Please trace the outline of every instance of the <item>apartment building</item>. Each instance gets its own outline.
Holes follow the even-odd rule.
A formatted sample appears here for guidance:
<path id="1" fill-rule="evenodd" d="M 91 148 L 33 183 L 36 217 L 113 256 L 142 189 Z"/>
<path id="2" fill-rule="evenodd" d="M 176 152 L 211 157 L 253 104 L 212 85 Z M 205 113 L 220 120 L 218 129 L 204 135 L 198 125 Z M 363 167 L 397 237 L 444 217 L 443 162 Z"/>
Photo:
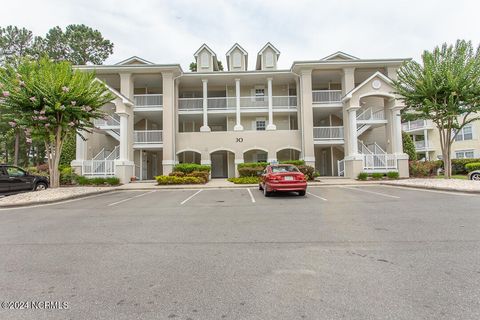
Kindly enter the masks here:
<path id="1" fill-rule="evenodd" d="M 430 120 L 416 120 L 402 123 L 402 129 L 411 136 L 414 142 L 418 160 L 435 160 L 442 159 L 442 154 L 438 129 L 434 123 Z M 475 121 L 462 128 L 455 138 L 451 150 L 451 159 L 474 158 L 480 158 L 480 121 Z M 476 114 L 470 117 L 478 117 L 478 114 Z"/>
<path id="2" fill-rule="evenodd" d="M 95 131 L 86 136 L 86 141 L 77 137 L 77 153 L 72 165 L 78 173 L 85 175 L 116 175 L 125 183 L 134 177 L 139 180 L 152 179 L 157 175 L 170 173 L 175 164 L 191 162 L 212 165 L 212 179 L 237 176 L 237 165 L 244 162 L 275 161 L 302 159 L 309 165 L 314 166 L 322 176 L 337 176 L 356 177 L 359 172 L 377 172 L 398 171 L 402 177 L 408 176 L 408 157 L 402 149 L 400 110 L 404 107 L 394 94 L 391 82 L 396 76 L 396 71 L 406 59 L 361 59 L 342 52 L 337 52 L 318 60 L 293 62 L 290 68 L 284 70 L 277 68 L 281 53 L 273 44 L 267 42 L 255 56 L 255 70 L 248 70 L 249 53 L 241 46 L 235 43 L 225 54 L 227 71 L 219 70 L 218 55 L 205 43 L 193 54 L 198 68 L 196 72 L 185 72 L 179 64 L 156 64 L 135 56 L 114 65 L 78 66 L 80 70 L 95 71 L 98 78 L 106 83 L 117 98 L 103 108 L 109 117 L 95 122 Z"/>

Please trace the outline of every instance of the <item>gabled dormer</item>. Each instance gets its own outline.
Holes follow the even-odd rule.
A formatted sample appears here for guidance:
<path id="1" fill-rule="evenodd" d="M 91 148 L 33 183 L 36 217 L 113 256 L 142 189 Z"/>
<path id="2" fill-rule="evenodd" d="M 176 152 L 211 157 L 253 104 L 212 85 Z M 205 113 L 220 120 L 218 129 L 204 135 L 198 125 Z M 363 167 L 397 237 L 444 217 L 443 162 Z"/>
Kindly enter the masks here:
<path id="1" fill-rule="evenodd" d="M 129 58 L 116 63 L 116 65 L 152 65 L 153 63 L 137 56 L 133 56 Z"/>
<path id="2" fill-rule="evenodd" d="M 339 51 L 336 52 L 321 59 L 321 60 L 326 61 L 342 61 L 356 60 L 360 59 L 356 57 L 346 53 Z"/>
<path id="3" fill-rule="evenodd" d="M 273 46 L 270 42 L 266 42 L 268 43 L 258 52 L 256 64 L 256 70 L 276 70 L 277 68 L 277 64 L 280 53 L 280 51 Z"/>
<path id="4" fill-rule="evenodd" d="M 196 60 L 197 66 L 197 72 L 207 72 L 218 71 L 218 69 L 219 71 L 217 58 L 215 52 L 209 48 L 206 44 L 204 44 L 195 52 L 194 56 Z"/>
<path id="5" fill-rule="evenodd" d="M 248 53 L 237 43 L 235 43 L 230 50 L 226 53 L 226 57 L 227 65 L 229 71 L 246 71 L 248 67 Z"/>

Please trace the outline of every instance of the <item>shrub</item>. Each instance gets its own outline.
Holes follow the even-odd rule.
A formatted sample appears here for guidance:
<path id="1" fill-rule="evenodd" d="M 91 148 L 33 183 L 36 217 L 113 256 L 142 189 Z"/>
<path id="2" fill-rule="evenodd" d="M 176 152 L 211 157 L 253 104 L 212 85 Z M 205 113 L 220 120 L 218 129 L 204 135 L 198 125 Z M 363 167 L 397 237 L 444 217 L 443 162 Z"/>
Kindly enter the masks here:
<path id="1" fill-rule="evenodd" d="M 203 179 L 202 178 L 194 177 L 190 176 L 190 177 L 164 176 L 160 176 L 154 177 L 159 185 L 163 185 L 184 184 L 200 184 L 205 183 Z"/>
<path id="2" fill-rule="evenodd" d="M 190 173 L 194 171 L 203 171 L 210 172 L 210 166 L 206 165 L 201 165 L 194 163 L 183 163 L 181 164 L 177 164 L 173 169 L 173 171 L 178 171 L 188 174 L 186 173 Z"/>
<path id="3" fill-rule="evenodd" d="M 205 171 L 194 171 L 186 175 L 188 177 L 196 177 L 201 179 L 205 182 L 204 183 L 208 182 L 209 178 L 209 172 Z"/>
<path id="4" fill-rule="evenodd" d="M 40 171 L 36 168 L 38 167 L 30 167 L 26 169 L 28 170 L 27 171 L 32 174 L 41 176 L 48 177 L 49 175 L 48 171 L 44 172 L 46 171 Z"/>
<path id="5" fill-rule="evenodd" d="M 372 179 L 377 180 L 379 180 L 383 178 L 383 174 L 381 173 L 376 172 L 371 174 Z"/>
<path id="6" fill-rule="evenodd" d="M 76 179 L 76 183 L 80 185 L 97 185 L 95 186 L 102 185 L 118 185 L 121 183 L 120 182 L 119 178 L 115 177 L 98 177 L 90 178 L 82 176 L 77 176 Z"/>
<path id="7" fill-rule="evenodd" d="M 409 164 L 409 168 L 410 176 L 415 177 L 426 177 L 436 175 L 440 163 L 437 161 L 410 161 Z"/>
<path id="8" fill-rule="evenodd" d="M 287 160 L 285 161 L 281 161 L 278 163 L 283 164 L 291 164 L 297 166 L 305 165 L 305 161 L 303 160 Z"/>
<path id="9" fill-rule="evenodd" d="M 67 185 L 74 184 L 76 181 L 78 177 L 78 176 L 73 170 L 71 167 L 67 166 L 68 167 L 63 167 L 60 172 L 60 183 L 63 185 Z"/>
<path id="10" fill-rule="evenodd" d="M 259 178 L 250 176 L 250 177 L 229 178 L 227 180 L 234 183 L 235 184 L 256 184 L 259 182 Z"/>
<path id="11" fill-rule="evenodd" d="M 240 178 L 241 177 L 257 177 L 259 171 L 263 171 L 265 168 L 266 167 L 262 167 L 258 166 L 260 167 L 247 167 L 239 168 L 238 170 Z"/>
<path id="12" fill-rule="evenodd" d="M 468 169 L 466 167 L 467 164 L 472 163 L 476 163 L 480 162 L 480 159 L 470 158 L 468 159 L 452 159 L 452 174 L 466 174 L 468 173 Z M 442 163 L 442 168 L 443 166 L 443 161 Z"/>
<path id="13" fill-rule="evenodd" d="M 389 171 L 391 172 L 387 172 L 386 175 L 388 179 L 399 179 L 399 173 L 396 171 Z"/>
<path id="14" fill-rule="evenodd" d="M 306 176 L 307 180 L 314 180 L 315 176 L 315 168 L 310 166 L 304 165 L 298 165 L 297 167 L 299 170 L 301 172 Z"/>
<path id="15" fill-rule="evenodd" d="M 364 181 L 367 180 L 368 176 L 368 174 L 364 172 L 362 172 L 358 174 L 357 179 L 360 180 Z"/>
<path id="16" fill-rule="evenodd" d="M 185 173 L 181 171 L 174 171 L 170 173 L 169 176 L 174 176 L 181 177 L 185 176 Z"/>
<path id="17" fill-rule="evenodd" d="M 465 168 L 467 172 L 470 172 L 476 170 L 480 170 L 480 162 L 471 162 L 473 163 L 469 163 L 465 165 Z"/>
<path id="18" fill-rule="evenodd" d="M 409 160 L 413 161 L 417 160 L 416 148 L 411 136 L 408 134 L 404 132 L 402 132 L 402 137 L 403 151 L 409 156 Z"/>
<path id="19" fill-rule="evenodd" d="M 261 168 L 261 170 L 265 169 L 266 166 L 270 164 L 267 162 L 253 162 L 251 163 L 244 163 L 238 164 L 238 168 Z"/>

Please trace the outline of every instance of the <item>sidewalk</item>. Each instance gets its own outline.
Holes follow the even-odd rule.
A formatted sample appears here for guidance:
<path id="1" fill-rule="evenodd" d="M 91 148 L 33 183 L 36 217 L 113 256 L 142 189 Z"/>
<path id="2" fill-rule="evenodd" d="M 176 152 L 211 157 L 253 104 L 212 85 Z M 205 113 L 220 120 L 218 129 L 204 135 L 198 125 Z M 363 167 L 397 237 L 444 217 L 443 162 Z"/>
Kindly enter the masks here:
<path id="1" fill-rule="evenodd" d="M 123 185 L 117 188 L 123 190 L 137 190 L 160 189 L 202 189 L 245 188 L 257 187 L 259 184 L 235 184 L 230 182 L 225 179 L 211 179 L 208 183 L 204 184 L 172 185 L 157 185 L 156 181 L 152 180 L 148 181 L 135 182 Z M 379 184 L 381 181 L 358 181 L 353 179 L 343 178 L 330 177 L 326 178 L 322 178 L 318 181 L 308 182 L 308 186 L 324 186 L 347 185 Z"/>
<path id="2" fill-rule="evenodd" d="M 472 193 L 480 193 L 480 183 L 477 181 L 468 180 L 450 179 L 423 178 L 413 179 L 408 179 L 392 181 L 383 181 L 382 184 L 388 185 L 409 187 L 414 188 L 429 189 L 447 191 L 465 192 Z"/>

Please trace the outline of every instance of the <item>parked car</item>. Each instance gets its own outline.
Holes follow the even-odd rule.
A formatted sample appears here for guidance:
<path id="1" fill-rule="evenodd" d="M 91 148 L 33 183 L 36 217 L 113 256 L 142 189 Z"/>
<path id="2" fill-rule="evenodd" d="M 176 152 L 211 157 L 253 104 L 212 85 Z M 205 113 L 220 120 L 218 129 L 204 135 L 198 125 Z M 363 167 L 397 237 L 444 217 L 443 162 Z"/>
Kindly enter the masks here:
<path id="1" fill-rule="evenodd" d="M 0 192 L 5 193 L 12 193 L 24 191 L 35 191 L 44 190 L 49 187 L 49 181 L 47 177 L 36 175 L 29 174 L 28 172 L 18 167 L 9 165 L 0 165 Z"/>
<path id="2" fill-rule="evenodd" d="M 469 180 L 471 180 L 480 181 L 480 170 L 475 170 L 471 172 L 468 175 Z"/>
<path id="3" fill-rule="evenodd" d="M 285 165 L 280 164 L 276 165 L 268 165 L 262 173 L 260 179 L 259 186 L 259 190 L 263 190 L 263 192 L 266 197 L 270 196 L 272 192 L 288 192 L 293 191 L 298 192 L 299 196 L 304 196 L 306 194 L 307 184 L 305 175 L 299 171 L 297 167 L 293 165 L 283 164 Z"/>

